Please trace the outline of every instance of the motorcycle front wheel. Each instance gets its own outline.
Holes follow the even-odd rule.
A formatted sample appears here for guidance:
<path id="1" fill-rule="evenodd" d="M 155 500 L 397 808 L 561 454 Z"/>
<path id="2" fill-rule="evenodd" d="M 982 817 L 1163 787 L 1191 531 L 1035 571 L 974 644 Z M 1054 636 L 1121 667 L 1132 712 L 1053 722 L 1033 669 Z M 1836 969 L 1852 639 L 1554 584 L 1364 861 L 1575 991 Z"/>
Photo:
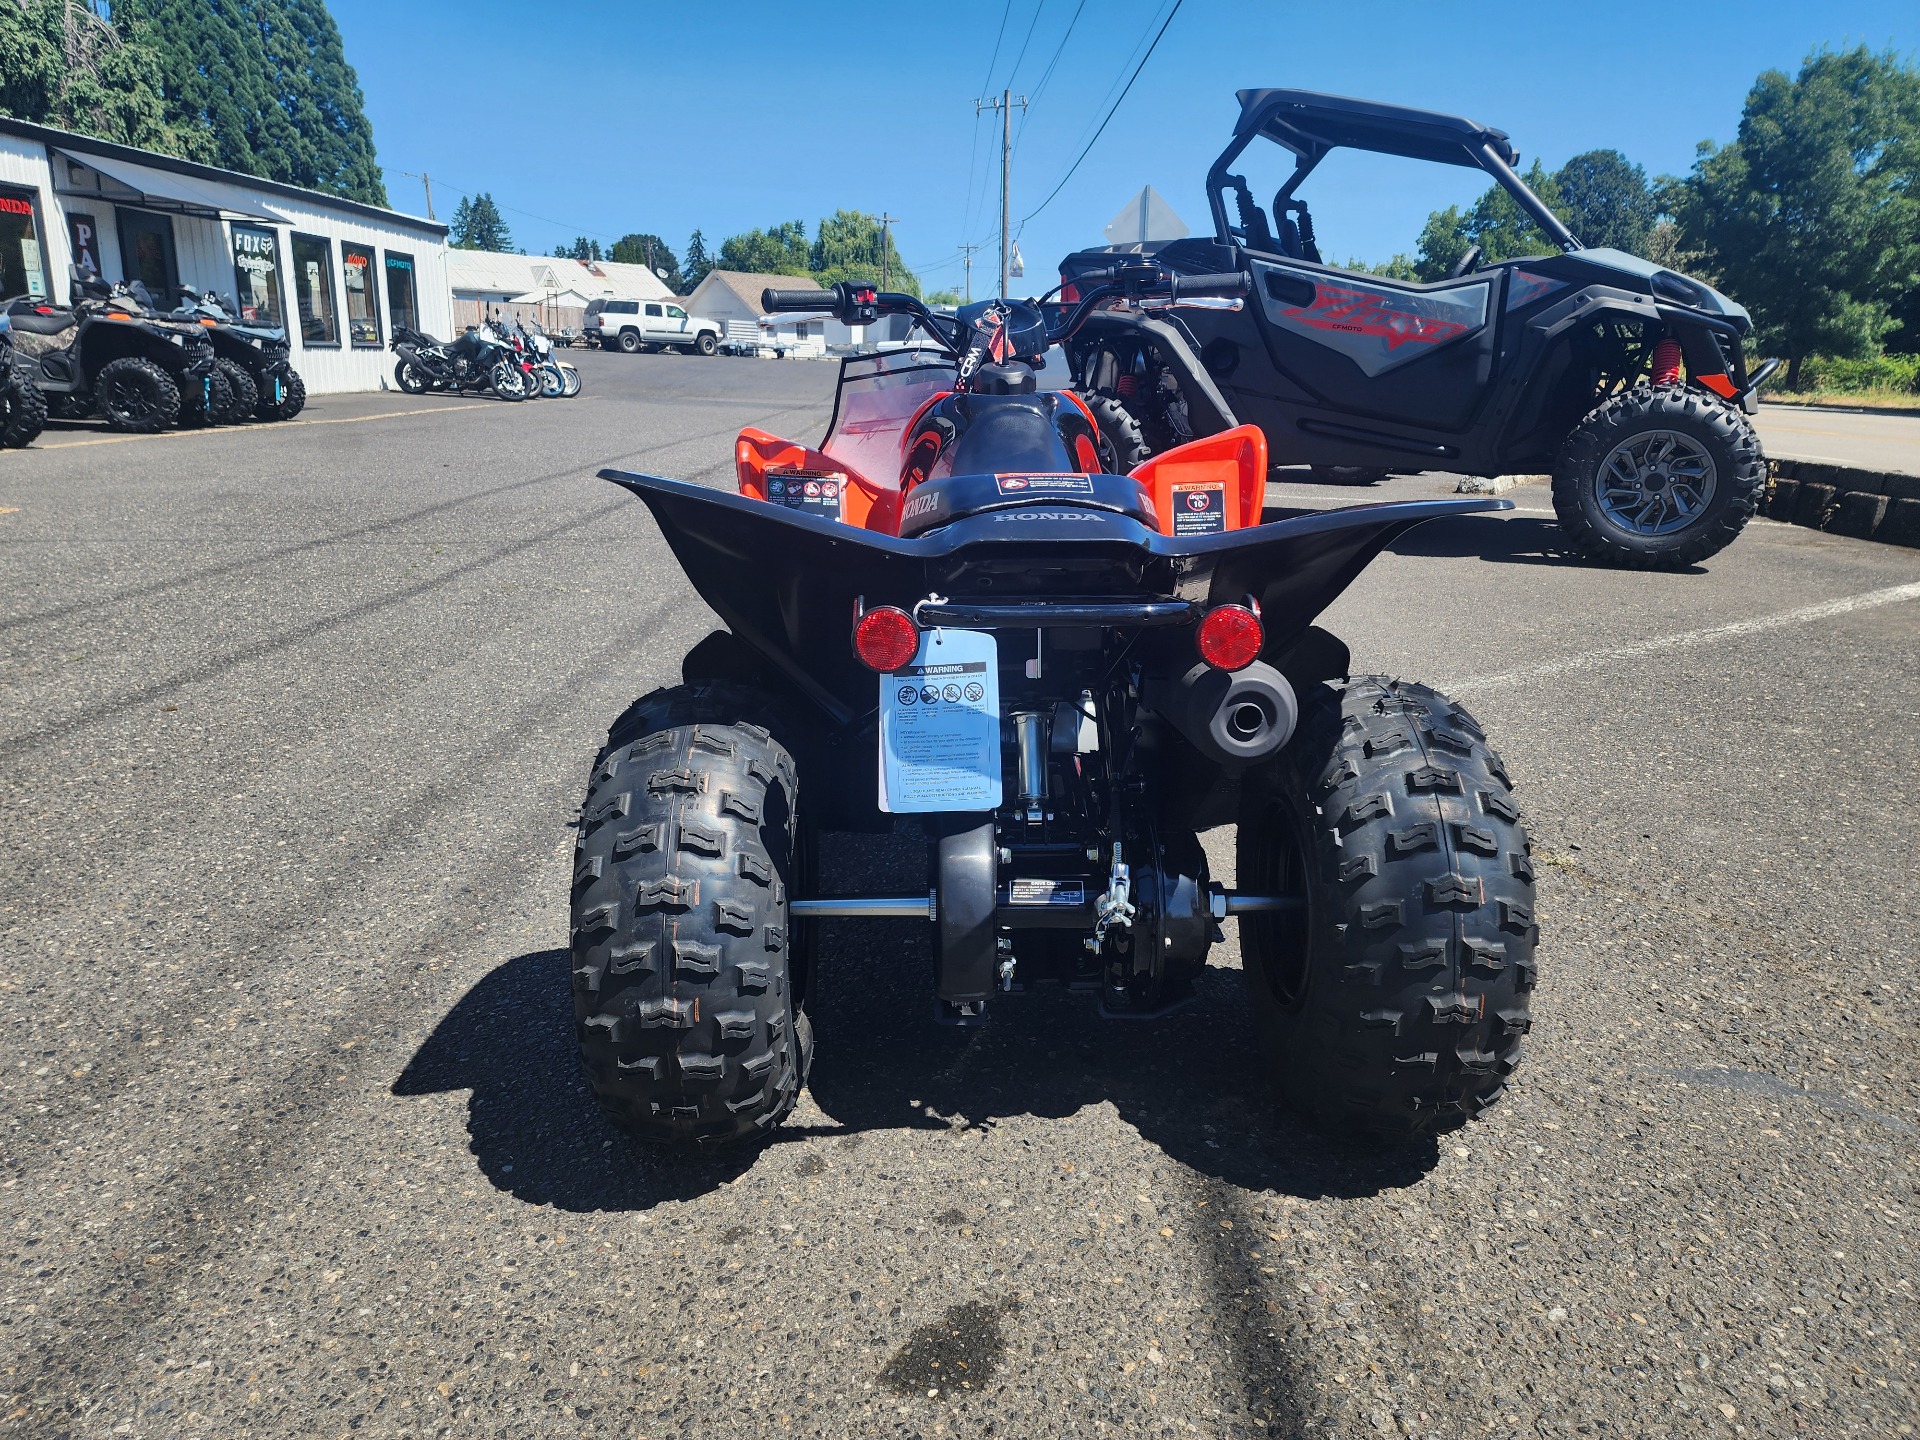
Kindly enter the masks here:
<path id="1" fill-rule="evenodd" d="M 573 398 L 581 392 L 582 384 L 577 369 L 570 365 L 559 366 L 563 379 L 563 398 Z"/>
<path id="2" fill-rule="evenodd" d="M 491 373 L 492 388 L 502 399 L 515 402 L 527 400 L 529 393 L 524 374 L 516 365 L 503 361 L 496 365 Z"/>
<path id="3" fill-rule="evenodd" d="M 566 384 L 565 379 L 557 365 L 548 364 L 541 367 L 538 372 L 543 398 L 558 398 L 566 395 Z"/>

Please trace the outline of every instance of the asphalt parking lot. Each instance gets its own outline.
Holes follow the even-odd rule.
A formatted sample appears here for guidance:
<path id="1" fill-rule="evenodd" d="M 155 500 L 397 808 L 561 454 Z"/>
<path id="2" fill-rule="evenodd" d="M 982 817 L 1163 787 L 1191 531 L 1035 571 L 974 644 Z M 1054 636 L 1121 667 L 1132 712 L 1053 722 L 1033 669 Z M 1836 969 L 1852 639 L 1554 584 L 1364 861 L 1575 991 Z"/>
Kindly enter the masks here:
<path id="1" fill-rule="evenodd" d="M 1473 1128 L 1404 1154 L 1350 1152 L 1302 1131 L 1262 1087 L 1232 944 L 1218 948 L 1199 1002 L 1161 1023 L 1104 1025 L 1080 996 L 1007 1003 L 969 1040 L 931 1026 L 925 928 L 894 920 L 830 931 L 813 1085 L 791 1124 L 758 1155 L 692 1162 L 639 1153 L 600 1120 L 574 1067 L 565 958 L 570 825 L 603 726 L 711 627 L 640 504 L 592 476 L 605 463 L 730 485 L 732 434 L 745 423 L 812 439 L 826 419 L 829 365 L 584 354 L 579 401 L 319 400 L 300 425 L 127 441 L 62 429 L 41 450 L 0 453 L 0 1137 L 0 1432 L 38 1437 L 663 1436 L 1892 1436 L 1916 1423 L 1920 984 L 1912 925 L 1920 879 L 1920 554 L 1763 521 L 1695 574 L 1627 576 L 1558 558 L 1544 490 L 1521 487 L 1516 512 L 1425 526 L 1367 572 L 1327 619 L 1366 669 L 1437 681 L 1474 707 L 1508 762 L 1535 835 L 1544 926 L 1531 1046 L 1510 1097 Z M 875 841 L 830 847 L 828 882 L 897 880 L 911 857 Z"/>

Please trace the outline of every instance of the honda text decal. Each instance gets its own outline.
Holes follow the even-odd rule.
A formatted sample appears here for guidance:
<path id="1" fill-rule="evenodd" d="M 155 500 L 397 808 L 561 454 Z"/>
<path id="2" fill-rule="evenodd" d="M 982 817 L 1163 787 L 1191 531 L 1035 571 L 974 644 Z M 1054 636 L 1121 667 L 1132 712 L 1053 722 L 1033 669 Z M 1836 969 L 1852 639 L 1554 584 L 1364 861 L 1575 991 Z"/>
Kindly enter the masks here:
<path id="1" fill-rule="evenodd" d="M 1328 346 L 1350 359 L 1372 377 L 1429 353 L 1442 344 L 1480 331 L 1486 323 L 1491 287 L 1486 278 L 1444 290 L 1406 290 L 1371 285 L 1342 276 L 1336 279 L 1320 272 L 1255 262 L 1255 271 L 1283 274 L 1288 284 L 1259 288 L 1267 319 L 1276 326 Z M 1275 295 L 1301 290 L 1303 281 L 1313 289 L 1311 301 L 1294 304 Z"/>

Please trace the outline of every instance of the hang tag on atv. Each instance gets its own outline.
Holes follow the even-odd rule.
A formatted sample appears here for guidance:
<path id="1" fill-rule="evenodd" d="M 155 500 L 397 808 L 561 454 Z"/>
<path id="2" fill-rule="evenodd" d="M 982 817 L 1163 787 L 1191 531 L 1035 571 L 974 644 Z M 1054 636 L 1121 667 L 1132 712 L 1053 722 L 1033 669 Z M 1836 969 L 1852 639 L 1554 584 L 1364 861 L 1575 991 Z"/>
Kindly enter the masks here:
<path id="1" fill-rule="evenodd" d="M 1216 482 L 1175 483 L 1171 487 L 1172 509 L 1172 532 L 1176 537 L 1220 533 L 1226 529 L 1226 495 L 1224 483 Z"/>
<path id="2" fill-rule="evenodd" d="M 997 809 L 1002 799 L 997 643 L 990 633 L 936 629 L 923 632 L 919 651 L 910 665 L 880 677 L 879 807 L 889 813 L 977 812 Z"/>

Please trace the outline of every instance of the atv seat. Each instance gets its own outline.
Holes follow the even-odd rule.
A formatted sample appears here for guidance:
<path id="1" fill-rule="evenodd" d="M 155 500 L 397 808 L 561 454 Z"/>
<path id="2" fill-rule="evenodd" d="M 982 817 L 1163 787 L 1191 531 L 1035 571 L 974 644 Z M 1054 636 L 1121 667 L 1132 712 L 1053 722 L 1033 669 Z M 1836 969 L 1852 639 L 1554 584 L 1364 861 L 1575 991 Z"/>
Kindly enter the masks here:
<path id="1" fill-rule="evenodd" d="M 12 329 L 18 332 L 45 335 L 56 335 L 77 325 L 76 317 L 69 311 L 23 301 L 9 307 L 8 320 Z"/>

